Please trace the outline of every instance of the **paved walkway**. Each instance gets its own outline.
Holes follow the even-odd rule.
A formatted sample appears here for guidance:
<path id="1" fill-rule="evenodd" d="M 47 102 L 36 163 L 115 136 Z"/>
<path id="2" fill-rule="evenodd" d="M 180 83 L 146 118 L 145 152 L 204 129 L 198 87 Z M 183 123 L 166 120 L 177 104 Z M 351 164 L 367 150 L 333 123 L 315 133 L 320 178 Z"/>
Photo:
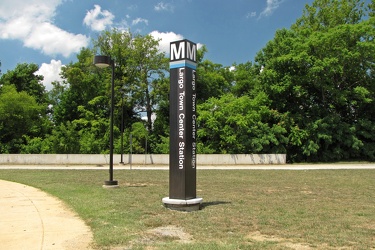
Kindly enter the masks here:
<path id="1" fill-rule="evenodd" d="M 35 188 L 21 184 L 0 180 L 0 248 L 10 250 L 31 250 L 68 249 L 90 249 L 90 244 L 92 241 L 92 234 L 89 227 L 59 200 Z"/>

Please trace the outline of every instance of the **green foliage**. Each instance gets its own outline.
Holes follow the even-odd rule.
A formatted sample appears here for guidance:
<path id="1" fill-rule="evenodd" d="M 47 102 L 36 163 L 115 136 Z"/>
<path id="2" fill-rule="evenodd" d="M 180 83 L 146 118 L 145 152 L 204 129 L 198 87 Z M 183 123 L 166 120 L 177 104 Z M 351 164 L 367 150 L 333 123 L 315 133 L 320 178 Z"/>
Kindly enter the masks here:
<path id="1" fill-rule="evenodd" d="M 364 2 L 359 0 L 343 1 L 315 0 L 311 7 L 307 5 L 303 15 L 290 30 L 283 29 L 278 31 L 275 36 L 257 56 L 258 63 L 265 66 L 260 78 L 263 89 L 273 101 L 271 107 L 288 116 L 289 142 L 287 148 L 289 160 L 296 161 L 330 161 L 354 159 L 374 160 L 373 148 L 374 138 L 364 138 L 359 130 L 358 121 L 365 121 L 364 125 L 374 123 L 374 61 L 375 45 L 373 41 L 375 31 L 373 18 L 365 19 Z M 374 128 L 367 128 L 374 132 Z"/>
<path id="2" fill-rule="evenodd" d="M 63 123 L 62 123 L 57 127 L 54 129 L 51 136 L 49 136 L 48 141 L 51 141 L 52 147 L 52 152 L 54 153 L 65 154 L 73 154 L 79 152 L 80 152 L 80 148 L 79 139 L 79 135 L 75 124 L 68 121 L 69 122 Z"/>
<path id="3" fill-rule="evenodd" d="M 157 95 L 152 92 L 158 91 L 160 83 L 165 83 L 162 80 L 168 68 L 168 60 L 163 53 L 158 50 L 159 41 L 155 40 L 151 35 L 141 36 L 143 35 L 134 35 L 129 31 L 114 29 L 110 31 L 105 31 L 99 36 L 97 41 L 94 41 L 95 48 L 105 55 L 109 55 L 116 62 L 115 73 L 115 80 L 116 89 L 121 89 L 124 94 L 129 97 L 129 101 L 132 109 L 136 106 L 146 113 L 147 118 L 147 125 L 148 131 L 152 132 L 152 127 L 151 116 L 155 111 L 158 103 L 156 99 Z"/>
<path id="4" fill-rule="evenodd" d="M 77 131 L 80 139 L 79 142 L 80 147 L 79 150 L 80 153 L 90 154 L 109 153 L 109 136 L 107 133 L 109 126 L 109 119 L 105 117 L 104 118 L 100 111 L 101 110 L 93 109 L 92 106 L 96 107 L 100 103 L 102 98 L 97 97 L 90 101 L 87 106 L 88 110 L 83 106 L 79 106 L 78 109 L 81 115 L 81 118 L 73 121 Z M 116 136 L 119 131 L 115 128 Z"/>
<path id="5" fill-rule="evenodd" d="M 221 64 L 216 64 L 208 60 L 204 60 L 202 63 L 198 63 L 197 72 L 197 87 L 198 85 L 197 92 L 197 104 L 202 103 L 206 101 L 212 97 L 219 97 L 225 93 L 230 91 L 231 84 L 233 80 L 233 75 L 228 68 L 224 68 Z"/>
<path id="6" fill-rule="evenodd" d="M 258 76 L 261 69 L 258 65 L 254 65 L 250 62 L 248 62 L 243 64 L 233 65 L 232 69 L 233 79 L 234 77 L 231 88 L 231 92 L 237 96 L 249 95 L 252 96 L 250 95 L 258 90 L 256 90 L 259 84 L 259 78 Z"/>
<path id="7" fill-rule="evenodd" d="M 198 153 L 286 153 L 290 162 L 312 161 L 375 160 L 375 78 L 375 42 L 375 4 L 373 0 L 367 7 L 364 0 L 316 0 L 310 5 L 306 5 L 303 14 L 290 28 L 278 30 L 273 38 L 256 56 L 255 63 L 249 62 L 228 67 L 203 59 L 208 49 L 204 46 L 197 51 L 197 133 Z M 42 77 L 34 74 L 38 67 L 34 64 L 18 64 L 15 70 L 4 73 L 0 79 L 0 126 L 1 152 L 42 153 L 108 153 L 111 69 L 98 69 L 91 63 L 95 53 L 109 55 L 115 62 L 115 94 L 114 121 L 115 153 L 121 153 L 121 129 L 123 124 L 124 152 L 130 153 L 130 134 L 133 153 L 169 153 L 169 98 L 168 59 L 158 49 L 158 41 L 150 36 L 134 35 L 129 31 L 113 29 L 105 31 L 93 42 L 94 49 L 83 48 L 77 56 L 77 62 L 72 62 L 62 69 L 63 81 L 53 83 L 54 88 L 47 95 L 41 82 Z M 139 113 L 146 114 L 148 119 L 144 123 Z M 152 121 L 151 114 L 156 114 L 156 119 Z M 9 130 L 8 122 L 14 123 Z"/>
<path id="8" fill-rule="evenodd" d="M 23 91 L 17 92 L 15 85 L 5 85 L 0 88 L 0 143 L 1 141 L 0 149 L 0 153 L 19 153 L 23 144 L 25 143 L 25 136 L 31 136 L 37 132 L 41 121 L 41 114 L 43 107 L 36 102 L 35 98 Z"/>
<path id="9" fill-rule="evenodd" d="M 146 149 L 148 141 L 148 132 L 145 126 L 142 122 L 137 122 L 132 124 L 132 128 L 130 134 L 131 132 L 132 138 L 132 152 L 136 154 L 139 154 L 146 153 Z"/>
<path id="10" fill-rule="evenodd" d="M 44 154 L 53 153 L 52 148 L 53 150 L 53 145 L 51 141 L 45 138 L 37 137 L 30 137 L 26 135 L 24 137 L 26 141 L 26 144 L 21 145 L 21 149 L 20 153 L 27 154 Z"/>
<path id="11" fill-rule="evenodd" d="M 78 62 L 70 64 L 62 68 L 62 76 L 65 80 L 59 84 L 55 84 L 54 88 L 52 92 L 56 106 L 54 108 L 53 119 L 57 125 L 58 124 L 68 121 L 73 121 L 80 118 L 81 113 L 77 107 L 85 106 L 93 100 L 101 96 L 106 97 L 107 98 L 101 98 L 101 102 L 96 102 L 95 105 L 90 105 L 91 111 L 99 111 L 109 115 L 109 94 L 106 96 L 106 86 L 108 91 L 110 86 L 110 71 L 100 71 L 92 63 L 94 53 L 88 49 L 82 49 L 77 56 Z"/>
<path id="12" fill-rule="evenodd" d="M 45 88 L 41 81 L 43 80 L 43 76 L 34 74 L 38 71 L 38 65 L 32 64 L 22 63 L 24 64 L 17 64 L 16 68 L 7 72 L 1 76 L 0 81 L 0 85 L 11 85 L 15 86 L 18 92 L 24 91 L 35 98 L 36 101 L 40 104 L 47 103 L 47 97 Z"/>
<path id="13" fill-rule="evenodd" d="M 261 93 L 253 99 L 246 95 L 238 98 L 231 94 L 223 95 L 220 99 L 212 98 L 203 104 L 197 106 L 199 114 L 197 121 L 198 127 L 198 137 L 199 139 L 198 148 L 200 152 L 221 153 L 285 153 L 285 148 L 281 145 L 287 141 L 285 135 L 287 131 L 283 127 L 283 117 L 275 110 L 268 109 L 268 98 L 264 93 Z"/>
<path id="14" fill-rule="evenodd" d="M 169 153 L 169 90 L 170 84 L 168 78 L 162 78 L 152 93 L 154 95 L 153 98 L 158 105 L 156 111 L 155 109 L 156 118 L 153 124 L 153 128 L 152 132 L 150 136 L 150 153 Z"/>

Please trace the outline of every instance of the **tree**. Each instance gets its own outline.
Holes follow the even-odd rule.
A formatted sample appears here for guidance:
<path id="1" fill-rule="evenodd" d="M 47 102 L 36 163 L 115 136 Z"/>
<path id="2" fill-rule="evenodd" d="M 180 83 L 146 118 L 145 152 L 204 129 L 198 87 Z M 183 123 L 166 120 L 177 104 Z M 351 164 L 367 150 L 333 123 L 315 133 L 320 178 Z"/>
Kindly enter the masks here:
<path id="1" fill-rule="evenodd" d="M 150 134 L 152 131 L 151 114 L 156 111 L 157 107 L 158 92 L 166 82 L 162 80 L 167 61 L 163 53 L 159 53 L 157 49 L 158 43 L 149 36 L 134 36 L 129 32 L 115 30 L 103 32 L 94 43 L 94 50 L 83 48 L 77 56 L 78 62 L 71 63 L 62 69 L 63 83 L 54 83 L 54 87 L 50 94 L 54 104 L 53 118 L 56 128 L 49 140 L 54 142 L 58 141 L 59 136 L 76 135 L 76 142 L 66 139 L 61 139 L 64 145 L 53 143 L 56 152 L 73 152 L 72 150 L 83 153 L 101 153 L 106 152 L 108 139 L 108 121 L 110 106 L 111 69 L 97 69 L 92 62 L 95 50 L 99 50 L 101 54 L 109 55 L 115 63 L 115 105 L 114 110 L 115 121 L 114 126 L 115 138 L 119 138 L 122 119 L 122 114 L 126 123 L 130 128 L 132 123 L 143 122 L 137 114 L 142 111 L 146 111 L 148 118 L 147 127 Z M 119 153 L 119 148 L 116 143 L 115 150 Z"/>
<path id="2" fill-rule="evenodd" d="M 108 55 L 115 61 L 115 88 L 117 93 L 121 89 L 122 94 L 126 96 L 126 111 L 124 114 L 125 119 L 129 128 L 131 124 L 138 121 L 137 114 L 141 112 L 145 112 L 147 117 L 146 125 L 149 135 L 153 134 L 152 114 L 157 113 L 160 94 L 160 89 L 165 89 L 166 81 L 163 80 L 168 66 L 168 60 L 163 53 L 158 50 L 158 41 L 149 35 L 144 36 L 138 35 L 134 35 L 129 31 L 122 31 L 115 29 L 103 32 L 94 43 L 95 47 L 101 54 Z M 118 107 L 122 101 L 117 95 L 116 101 Z M 158 140 L 158 136 L 151 136 L 149 137 Z M 120 115 L 117 113 L 117 120 L 119 120 Z"/>
<path id="3" fill-rule="evenodd" d="M 62 68 L 62 74 L 63 82 L 57 82 L 53 83 L 53 88 L 49 93 L 53 102 L 53 120 L 55 124 L 55 128 L 53 132 L 47 139 L 46 143 L 50 145 L 54 153 L 106 153 L 109 149 L 108 140 L 110 100 L 109 102 L 110 80 L 110 72 L 107 70 L 101 70 L 93 65 L 93 51 L 83 47 L 77 56 L 78 62 L 71 63 Z"/>
<path id="4" fill-rule="evenodd" d="M 6 124 L 29 123 L 28 125 L 20 124 L 14 127 L 14 133 L 8 131 L 5 140 L 9 143 L 7 148 L 10 144 L 11 152 L 22 153 L 26 150 L 28 143 L 38 138 L 41 140 L 52 130 L 51 123 L 49 119 L 48 96 L 42 81 L 44 76 L 36 75 L 38 68 L 36 64 L 25 64 L 18 64 L 14 70 L 10 70 L 1 76 L 0 81 L 0 86 L 2 86 L 4 92 L 9 90 L 9 93 L 3 93 L 3 97 L 5 101 L 9 101 L 13 97 L 14 107 L 8 106 L 5 102 L 3 105 L 4 110 L 9 109 L 10 113 L 5 115 L 4 114 L 4 119 L 11 119 L 8 117 L 14 117 L 14 119 Z M 25 101 L 19 101 L 19 99 L 24 97 Z M 28 110 L 30 110 L 30 114 L 24 113 Z M 34 105 L 33 100 L 38 104 Z M 13 96 L 11 97 L 6 95 L 8 94 Z M 30 107 L 26 107 L 24 106 L 30 105 Z M 38 112 L 38 116 L 34 114 Z M 21 131 L 17 129 L 21 127 Z M 17 94 L 14 93 L 15 90 Z"/>
<path id="5" fill-rule="evenodd" d="M 205 103 L 198 105 L 198 111 L 199 115 L 197 120 L 198 130 L 198 151 L 201 153 L 222 153 L 226 154 L 251 153 L 286 153 L 283 144 L 287 143 L 286 130 L 283 125 L 283 116 L 275 110 L 270 110 L 268 97 L 263 93 L 259 93 L 255 98 L 251 98 L 247 95 L 236 97 L 232 94 L 226 94 L 219 98 L 211 98 Z"/>
<path id="6" fill-rule="evenodd" d="M 5 85 L 14 85 L 18 92 L 24 91 L 35 98 L 36 101 L 40 104 L 47 104 L 47 94 L 44 86 L 42 82 L 43 76 L 34 74 L 38 71 L 38 65 L 32 63 L 30 64 L 24 63 L 22 64 L 17 64 L 16 68 L 7 72 L 1 76 L 0 80 L 0 84 Z"/>
<path id="7" fill-rule="evenodd" d="M 202 103 L 207 100 L 211 97 L 219 97 L 225 93 L 230 92 L 231 88 L 231 84 L 233 80 L 233 75 L 227 67 L 224 67 L 220 64 L 216 64 L 208 60 L 204 60 L 204 61 L 198 64 L 197 71 L 197 86 L 200 86 L 197 89 L 197 104 Z"/>
<path id="8" fill-rule="evenodd" d="M 290 160 L 295 161 L 329 161 L 351 159 L 375 160 L 375 137 L 369 134 L 374 134 L 374 77 L 374 58 L 375 46 L 373 39 L 375 34 L 374 17 L 366 18 L 364 3 L 359 0 L 316 0 L 311 6 L 307 5 L 303 15 L 289 30 L 284 29 L 277 31 L 275 37 L 257 56 L 256 60 L 260 65 L 264 65 L 264 70 L 260 79 L 263 89 L 273 101 L 271 107 L 288 116 L 289 143 L 287 147 Z"/>
<path id="9" fill-rule="evenodd" d="M 116 89 L 123 89 L 130 98 L 130 102 L 136 111 L 145 111 L 147 116 L 147 125 L 148 131 L 152 132 L 152 125 L 151 116 L 156 108 L 156 102 L 153 98 L 152 92 L 159 87 L 157 79 L 163 78 L 168 66 L 168 61 L 164 54 L 158 50 L 158 42 L 150 35 L 143 36 L 139 35 L 134 35 L 129 31 L 122 31 L 114 29 L 111 31 L 104 31 L 95 42 L 95 46 L 102 54 L 109 55 L 115 61 L 116 65 L 115 70 L 116 70 L 115 81 Z"/>
<path id="10" fill-rule="evenodd" d="M 233 80 L 231 88 L 231 92 L 235 95 L 239 97 L 244 95 L 248 95 L 252 96 L 254 92 L 257 93 L 257 89 L 259 85 L 259 78 L 261 67 L 250 62 L 245 63 L 236 65 L 236 64 L 231 67 L 232 76 Z"/>
<path id="11" fill-rule="evenodd" d="M 97 103 L 97 106 L 92 106 L 91 109 L 94 112 L 102 112 L 107 113 L 109 118 L 109 95 L 106 94 L 106 89 L 110 91 L 110 77 L 109 72 L 98 70 L 93 64 L 93 59 L 94 53 L 89 49 L 83 47 L 77 56 L 78 62 L 69 64 L 62 68 L 61 76 L 65 80 L 61 83 L 54 83 L 54 87 L 51 92 L 51 94 L 54 98 L 54 102 L 57 104 L 54 108 L 54 115 L 53 117 L 56 124 L 63 123 L 67 121 L 72 121 L 80 118 L 81 114 L 78 107 L 83 106 L 85 107 L 90 101 L 99 96 L 103 96 L 104 98 L 102 103 Z"/>
<path id="12" fill-rule="evenodd" d="M 164 82 L 157 79 L 164 78 L 166 70 L 168 69 L 168 61 L 164 53 L 160 52 L 158 48 L 159 41 L 155 40 L 151 35 L 141 36 L 137 35 L 133 41 L 133 49 L 132 58 L 128 61 L 137 74 L 134 74 L 135 78 L 134 79 L 138 86 L 139 91 L 141 92 L 140 105 L 146 107 L 147 123 L 148 132 L 153 130 L 151 116 L 155 110 L 157 103 L 152 92 L 158 91 L 160 83 Z"/>
<path id="13" fill-rule="evenodd" d="M 0 153 L 20 153 L 23 144 L 25 144 L 26 140 L 25 136 L 33 136 L 38 131 L 41 124 L 41 114 L 43 107 L 36 102 L 35 98 L 31 96 L 24 91 L 18 92 L 15 86 L 11 85 L 7 85 L 0 88 Z"/>

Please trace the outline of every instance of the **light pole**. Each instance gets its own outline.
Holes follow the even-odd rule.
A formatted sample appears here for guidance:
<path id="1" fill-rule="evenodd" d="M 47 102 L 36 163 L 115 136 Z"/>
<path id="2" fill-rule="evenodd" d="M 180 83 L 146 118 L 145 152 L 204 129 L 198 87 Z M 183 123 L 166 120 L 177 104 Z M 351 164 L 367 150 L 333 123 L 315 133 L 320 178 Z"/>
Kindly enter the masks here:
<path id="1" fill-rule="evenodd" d="M 112 71 L 111 82 L 111 95 L 110 116 L 110 157 L 109 176 L 109 180 L 104 182 L 104 187 L 118 187 L 118 181 L 114 180 L 113 179 L 113 147 L 114 149 L 113 141 L 113 137 L 114 115 L 114 65 L 115 67 L 114 61 L 108 56 L 98 55 L 94 57 L 94 65 L 100 68 L 105 68 L 109 66 L 111 66 Z"/>
<path id="2" fill-rule="evenodd" d="M 123 142 L 124 126 L 124 91 L 125 91 L 123 87 L 121 90 L 122 98 L 121 105 L 122 109 L 121 116 L 121 159 L 120 164 L 124 165 L 123 156 Z"/>

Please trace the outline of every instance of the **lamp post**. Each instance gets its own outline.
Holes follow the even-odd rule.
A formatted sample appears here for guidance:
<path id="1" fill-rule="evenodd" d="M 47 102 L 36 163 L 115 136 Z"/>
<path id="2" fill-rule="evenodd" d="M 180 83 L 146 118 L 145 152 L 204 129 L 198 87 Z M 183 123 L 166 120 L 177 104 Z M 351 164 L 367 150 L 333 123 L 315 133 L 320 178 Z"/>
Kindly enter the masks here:
<path id="1" fill-rule="evenodd" d="M 124 126 L 124 91 L 125 91 L 123 87 L 121 90 L 122 97 L 120 98 L 122 98 L 121 105 L 122 109 L 121 116 L 121 159 L 120 164 L 124 165 L 123 156 L 123 142 Z"/>
<path id="2" fill-rule="evenodd" d="M 104 183 L 103 187 L 118 187 L 118 181 L 114 180 L 113 179 L 113 147 L 114 149 L 113 141 L 113 137 L 114 115 L 114 65 L 115 67 L 114 62 L 109 56 L 98 55 L 94 57 L 94 65 L 100 68 L 105 68 L 109 66 L 111 66 L 112 70 L 111 83 L 111 95 L 110 116 L 110 157 L 109 176 L 109 180 Z"/>

